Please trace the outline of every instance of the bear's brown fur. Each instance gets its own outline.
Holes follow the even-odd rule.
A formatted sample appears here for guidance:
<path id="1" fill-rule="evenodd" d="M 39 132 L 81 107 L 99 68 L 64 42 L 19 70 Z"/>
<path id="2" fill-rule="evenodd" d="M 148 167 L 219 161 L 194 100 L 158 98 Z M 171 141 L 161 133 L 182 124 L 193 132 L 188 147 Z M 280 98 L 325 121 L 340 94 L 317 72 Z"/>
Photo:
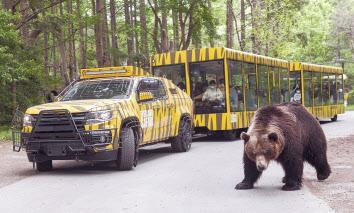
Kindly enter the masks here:
<path id="1" fill-rule="evenodd" d="M 251 189 L 266 168 L 271 160 L 275 160 L 281 164 L 285 172 L 285 176 L 282 181 L 286 184 L 281 188 L 284 190 L 296 190 L 301 189 L 303 169 L 303 162 L 304 160 L 311 164 L 316 170 L 318 180 L 322 180 L 327 179 L 331 172 L 326 153 L 327 147 L 326 139 L 323 131 L 319 123 L 302 105 L 295 103 L 287 103 L 279 105 L 267 106 L 261 108 L 256 112 L 251 125 L 246 133 L 242 132 L 241 137 L 245 142 L 243 159 L 244 163 L 244 177 L 243 181 L 236 185 L 235 189 Z"/>

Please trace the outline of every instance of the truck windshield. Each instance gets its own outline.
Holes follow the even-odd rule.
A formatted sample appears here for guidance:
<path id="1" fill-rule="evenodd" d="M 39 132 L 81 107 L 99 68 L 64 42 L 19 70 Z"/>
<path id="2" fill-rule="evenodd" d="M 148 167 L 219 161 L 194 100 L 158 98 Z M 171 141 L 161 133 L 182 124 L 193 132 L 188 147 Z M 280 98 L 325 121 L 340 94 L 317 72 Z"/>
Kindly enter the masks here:
<path id="1" fill-rule="evenodd" d="M 76 83 L 65 93 L 61 101 L 79 100 L 92 99 L 119 99 L 126 98 L 129 94 L 129 88 L 131 83 L 130 79 L 113 79 L 111 80 L 88 80 Z"/>

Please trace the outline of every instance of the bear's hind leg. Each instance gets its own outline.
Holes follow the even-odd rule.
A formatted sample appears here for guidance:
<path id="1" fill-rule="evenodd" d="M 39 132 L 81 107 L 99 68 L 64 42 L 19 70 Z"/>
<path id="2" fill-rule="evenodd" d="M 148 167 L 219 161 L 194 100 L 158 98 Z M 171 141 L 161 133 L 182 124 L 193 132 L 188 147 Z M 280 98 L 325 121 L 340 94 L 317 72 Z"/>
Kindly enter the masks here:
<path id="1" fill-rule="evenodd" d="M 287 191 L 299 190 L 301 188 L 302 184 L 303 164 L 302 158 L 292 158 L 294 159 L 289 159 L 285 162 L 282 163 L 283 168 L 285 172 L 285 176 L 284 180 L 285 184 L 282 188 L 282 190 Z"/>
<path id="2" fill-rule="evenodd" d="M 254 183 L 258 180 L 262 173 L 257 170 L 256 163 L 250 160 L 244 152 L 243 158 L 244 166 L 244 173 L 245 177 L 244 178 L 241 182 L 236 185 L 235 189 L 239 190 L 252 189 L 254 185 Z"/>
<path id="3" fill-rule="evenodd" d="M 329 166 L 326 153 L 326 144 L 324 143 L 312 143 L 315 144 L 322 144 L 322 146 L 313 147 L 309 146 L 305 153 L 304 157 L 306 161 L 316 169 L 317 177 L 318 180 L 324 180 L 328 178 L 331 172 L 330 166 Z"/>

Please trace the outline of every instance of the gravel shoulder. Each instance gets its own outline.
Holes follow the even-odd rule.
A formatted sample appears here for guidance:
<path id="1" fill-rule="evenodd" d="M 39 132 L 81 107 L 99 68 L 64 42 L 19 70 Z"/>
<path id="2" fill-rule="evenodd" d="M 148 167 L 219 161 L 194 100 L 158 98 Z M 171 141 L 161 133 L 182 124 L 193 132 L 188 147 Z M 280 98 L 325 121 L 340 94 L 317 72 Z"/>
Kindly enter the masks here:
<path id="1" fill-rule="evenodd" d="M 12 142 L 10 141 L 0 141 L 0 163 L 1 161 L 0 168 L 0 188 L 4 187 L 5 186 L 18 181 L 24 178 L 34 175 L 36 172 L 32 168 L 28 161 L 26 156 L 24 152 L 13 152 L 12 149 Z"/>
<path id="2" fill-rule="evenodd" d="M 326 180 L 325 179 L 325 184 L 317 181 L 316 176 L 314 169 L 306 169 L 305 174 L 305 184 L 309 187 L 311 192 L 318 197 L 323 200 L 327 202 L 336 212 L 347 213 L 354 211 L 354 154 L 353 150 L 354 142 L 354 135 L 350 135 L 352 136 L 329 139 L 328 144 L 328 159 L 331 166 L 332 172 L 331 176 Z"/>

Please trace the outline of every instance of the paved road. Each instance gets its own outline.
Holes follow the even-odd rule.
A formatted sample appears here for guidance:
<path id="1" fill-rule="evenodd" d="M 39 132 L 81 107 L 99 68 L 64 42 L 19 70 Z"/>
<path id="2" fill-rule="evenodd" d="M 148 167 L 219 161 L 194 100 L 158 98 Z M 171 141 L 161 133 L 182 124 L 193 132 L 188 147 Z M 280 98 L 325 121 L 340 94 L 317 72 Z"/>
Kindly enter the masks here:
<path id="1" fill-rule="evenodd" d="M 242 142 L 238 140 L 233 142 L 214 142 L 207 139 L 198 139 L 193 145 L 191 151 L 187 153 L 170 153 L 169 148 L 165 145 L 142 150 L 139 165 L 133 171 L 123 172 L 116 171 L 108 165 L 98 165 L 92 167 L 86 163 L 66 162 L 59 162 L 54 164 L 55 170 L 48 173 L 36 173 L 32 176 L 0 188 L 0 212 L 114 212 L 245 212 L 333 212 L 327 204 L 310 193 L 306 186 L 301 191 L 289 192 L 280 191 L 283 172 L 280 166 L 273 163 L 261 179 L 254 190 L 242 191 L 234 191 L 235 184 L 243 179 L 242 162 Z M 350 112 L 339 117 L 339 121 L 335 123 L 326 123 L 322 126 L 329 138 L 348 135 L 354 132 L 354 113 Z M 314 171 L 311 176 L 304 177 L 315 181 Z M 28 164 L 29 171 L 32 165 Z"/>

